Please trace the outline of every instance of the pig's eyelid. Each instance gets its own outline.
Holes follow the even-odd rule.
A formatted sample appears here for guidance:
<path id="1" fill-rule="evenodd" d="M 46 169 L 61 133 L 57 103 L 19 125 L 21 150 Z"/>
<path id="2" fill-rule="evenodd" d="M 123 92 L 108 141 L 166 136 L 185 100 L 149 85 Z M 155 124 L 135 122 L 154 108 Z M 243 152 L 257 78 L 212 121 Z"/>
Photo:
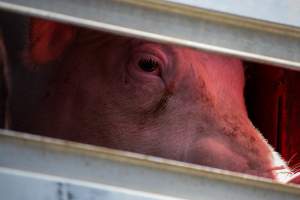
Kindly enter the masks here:
<path id="1" fill-rule="evenodd" d="M 162 66 L 161 62 L 159 61 L 160 60 L 151 56 L 146 56 L 144 57 L 139 58 L 136 64 L 140 69 L 147 73 L 151 73 L 158 72 L 158 75 L 160 75 L 160 71 Z"/>

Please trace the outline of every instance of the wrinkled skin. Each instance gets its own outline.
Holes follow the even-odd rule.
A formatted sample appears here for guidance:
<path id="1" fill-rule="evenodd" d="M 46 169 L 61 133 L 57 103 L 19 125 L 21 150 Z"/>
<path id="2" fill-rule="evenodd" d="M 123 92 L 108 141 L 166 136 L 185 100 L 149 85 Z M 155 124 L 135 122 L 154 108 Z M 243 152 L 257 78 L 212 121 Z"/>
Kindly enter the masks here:
<path id="1" fill-rule="evenodd" d="M 275 178 L 273 159 L 272 150 L 262 136 L 254 127 L 248 118 L 243 96 L 244 82 L 244 72 L 242 64 L 239 59 L 199 51 L 173 45 L 165 45 L 92 31 L 59 24 L 36 20 L 32 23 L 31 42 L 27 54 L 27 60 L 33 64 L 41 66 L 50 63 L 55 63 L 56 69 L 52 79 L 46 87 L 44 96 L 40 102 L 24 120 L 23 124 L 18 129 L 48 136 L 141 153 L 239 172 L 247 173 L 264 177 Z"/>

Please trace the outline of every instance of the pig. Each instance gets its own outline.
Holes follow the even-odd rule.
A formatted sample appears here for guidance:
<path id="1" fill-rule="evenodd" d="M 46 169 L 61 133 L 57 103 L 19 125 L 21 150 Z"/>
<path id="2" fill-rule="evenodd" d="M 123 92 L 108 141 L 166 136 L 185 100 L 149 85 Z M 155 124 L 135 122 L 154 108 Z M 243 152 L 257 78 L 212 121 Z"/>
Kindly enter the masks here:
<path id="1" fill-rule="evenodd" d="M 28 45 L 24 55 L 29 70 L 35 73 L 44 68 L 52 67 L 53 71 L 51 78 L 45 85 L 43 96 L 23 115 L 22 123 L 12 123 L 12 129 L 63 139 L 155 156 L 263 177 L 281 180 L 280 175 L 289 175 L 289 169 L 281 158 L 270 146 L 259 131 L 255 128 L 248 117 L 244 96 L 245 77 L 243 64 L 240 59 L 218 54 L 214 54 L 171 44 L 162 44 L 138 39 L 115 35 L 107 33 L 39 19 L 31 19 Z"/>

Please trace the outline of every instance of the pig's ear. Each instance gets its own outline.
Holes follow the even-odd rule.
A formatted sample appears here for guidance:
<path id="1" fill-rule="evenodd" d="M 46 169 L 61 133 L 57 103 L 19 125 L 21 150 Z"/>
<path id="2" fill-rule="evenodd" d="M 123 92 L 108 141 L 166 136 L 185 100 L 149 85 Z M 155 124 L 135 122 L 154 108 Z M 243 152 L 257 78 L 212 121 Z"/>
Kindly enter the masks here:
<path id="1" fill-rule="evenodd" d="M 29 25 L 29 41 L 27 50 L 25 54 L 25 59 L 30 63 L 37 65 L 41 65 L 49 63 L 49 62 L 54 61 L 62 56 L 66 49 L 70 46 L 74 39 L 76 34 L 76 28 L 70 25 L 40 19 L 32 18 L 31 17 Z"/>

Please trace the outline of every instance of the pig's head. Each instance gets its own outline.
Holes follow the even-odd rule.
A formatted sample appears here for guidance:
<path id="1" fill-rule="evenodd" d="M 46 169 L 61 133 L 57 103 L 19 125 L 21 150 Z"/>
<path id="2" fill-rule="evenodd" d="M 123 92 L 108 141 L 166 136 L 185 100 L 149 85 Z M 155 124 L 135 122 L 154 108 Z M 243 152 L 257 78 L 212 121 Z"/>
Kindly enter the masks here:
<path id="1" fill-rule="evenodd" d="M 54 67 L 55 71 L 51 80 L 46 87 L 44 96 L 25 118 L 23 124 L 18 129 L 49 136 L 141 153 L 239 172 L 274 178 L 274 166 L 272 150 L 262 136 L 254 127 L 248 118 L 243 96 L 244 82 L 244 72 L 241 60 L 221 55 L 212 54 L 173 45 L 165 45 L 83 29 L 51 22 L 36 20 L 32 20 L 27 60 L 40 67 Z"/>

